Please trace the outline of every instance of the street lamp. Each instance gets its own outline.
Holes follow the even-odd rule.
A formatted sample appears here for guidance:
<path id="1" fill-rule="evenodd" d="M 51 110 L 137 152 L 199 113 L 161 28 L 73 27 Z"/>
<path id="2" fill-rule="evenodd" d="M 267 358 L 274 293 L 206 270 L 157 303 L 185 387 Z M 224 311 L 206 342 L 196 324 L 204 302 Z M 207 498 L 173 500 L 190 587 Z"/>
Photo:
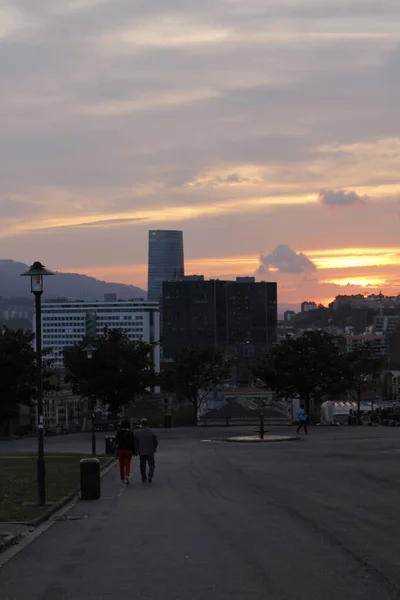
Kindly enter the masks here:
<path id="1" fill-rule="evenodd" d="M 26 273 L 21 274 L 21 276 L 26 276 L 31 278 L 31 291 L 35 297 L 35 319 L 36 325 L 35 329 L 36 349 L 36 374 L 37 380 L 36 384 L 37 390 L 37 423 L 38 445 L 37 472 L 37 483 L 38 505 L 45 506 L 46 502 L 46 483 L 44 449 L 44 432 L 43 399 L 43 384 L 42 361 L 42 334 L 41 311 L 41 297 L 44 290 L 44 277 L 55 274 L 48 270 L 37 260 Z"/>
<path id="2" fill-rule="evenodd" d="M 92 455 L 95 456 L 96 454 L 96 440 L 95 419 L 95 403 L 93 399 L 92 400 Z M 93 356 L 93 352 L 94 352 L 98 349 L 92 345 L 88 344 L 82 351 L 86 353 L 87 358 L 92 361 Z"/>

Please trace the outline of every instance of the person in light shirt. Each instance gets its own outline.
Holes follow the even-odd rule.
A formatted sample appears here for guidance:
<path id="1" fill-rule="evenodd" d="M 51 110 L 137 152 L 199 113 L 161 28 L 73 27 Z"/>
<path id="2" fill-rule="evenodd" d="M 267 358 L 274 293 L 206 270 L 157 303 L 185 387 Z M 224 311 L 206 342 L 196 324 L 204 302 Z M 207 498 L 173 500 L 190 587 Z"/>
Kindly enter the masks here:
<path id="1" fill-rule="evenodd" d="M 140 469 L 142 481 L 145 485 L 147 481 L 150 485 L 153 480 L 155 468 L 155 459 L 154 455 L 157 450 L 158 444 L 158 439 L 156 435 L 148 426 L 148 422 L 146 418 L 141 419 L 141 429 L 137 431 L 135 436 L 136 442 L 136 448 L 140 458 Z M 149 468 L 147 473 L 147 464 Z"/>

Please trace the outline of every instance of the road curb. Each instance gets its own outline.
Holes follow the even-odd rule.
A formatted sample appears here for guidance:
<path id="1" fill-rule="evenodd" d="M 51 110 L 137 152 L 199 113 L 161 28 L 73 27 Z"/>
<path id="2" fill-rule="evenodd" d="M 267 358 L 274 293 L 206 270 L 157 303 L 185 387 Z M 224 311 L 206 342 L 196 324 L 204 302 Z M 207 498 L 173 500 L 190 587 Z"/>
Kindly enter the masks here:
<path id="1" fill-rule="evenodd" d="M 5 539 L 0 542 L 0 554 L 5 551 L 10 547 L 17 544 L 21 539 L 23 536 L 22 532 L 17 534 L 9 534 L 9 535 L 5 537 Z"/>
<path id="2" fill-rule="evenodd" d="M 10 522 L 10 525 L 24 525 L 32 529 L 26 533 L 10 534 L 0 543 L 0 554 L 7 550 L 11 546 L 16 545 L 21 539 L 27 535 L 34 529 L 49 519 L 67 505 L 75 500 L 78 500 L 80 492 L 80 487 L 76 487 L 72 492 L 55 503 L 50 507 L 40 516 L 30 521 L 20 522 Z M 109 472 L 116 464 L 114 459 L 110 458 L 108 462 L 101 466 L 100 471 L 100 476 L 101 478 Z"/>
<path id="3" fill-rule="evenodd" d="M 296 436 L 266 436 L 263 440 L 258 437 L 248 436 L 239 437 L 241 436 L 234 437 L 224 438 L 223 442 L 224 441 L 230 443 L 245 443 L 256 444 L 271 443 L 290 442 L 299 441 L 303 438 Z"/>

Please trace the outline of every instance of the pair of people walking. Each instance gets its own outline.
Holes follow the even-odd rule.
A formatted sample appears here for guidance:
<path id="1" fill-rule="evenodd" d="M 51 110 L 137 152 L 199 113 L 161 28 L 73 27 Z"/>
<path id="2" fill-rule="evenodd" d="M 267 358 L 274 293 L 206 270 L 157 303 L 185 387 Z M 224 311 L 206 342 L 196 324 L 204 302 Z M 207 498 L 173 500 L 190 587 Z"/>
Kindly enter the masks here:
<path id="1" fill-rule="evenodd" d="M 128 485 L 130 483 L 131 471 L 131 464 L 132 456 L 139 456 L 141 478 L 143 483 L 152 483 L 155 470 L 155 459 L 154 455 L 157 450 L 158 444 L 158 439 L 154 432 L 148 426 L 148 422 L 145 418 L 141 420 L 141 429 L 135 433 L 131 430 L 131 426 L 129 420 L 124 420 L 121 424 L 121 428 L 118 432 L 116 438 L 116 446 L 118 454 L 121 482 Z"/>

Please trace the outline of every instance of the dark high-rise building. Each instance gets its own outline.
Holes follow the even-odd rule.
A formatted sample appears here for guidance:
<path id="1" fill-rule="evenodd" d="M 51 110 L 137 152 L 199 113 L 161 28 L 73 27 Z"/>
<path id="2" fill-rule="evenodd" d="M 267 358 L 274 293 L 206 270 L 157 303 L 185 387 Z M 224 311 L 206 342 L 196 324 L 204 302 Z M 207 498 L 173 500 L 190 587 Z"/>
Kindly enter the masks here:
<path id="1" fill-rule="evenodd" d="M 163 325 L 162 344 L 164 357 L 170 358 L 185 345 L 194 343 L 205 346 L 217 346 L 223 348 L 234 359 L 253 359 L 263 354 L 276 339 L 277 329 L 277 283 L 257 282 L 252 278 L 239 278 L 235 281 L 205 280 L 199 278 L 192 280 L 186 278 L 180 281 L 168 281 L 163 284 Z"/>
<path id="2" fill-rule="evenodd" d="M 164 281 L 180 279 L 184 276 L 184 262 L 183 235 L 183 231 L 161 230 L 149 230 L 149 237 L 148 268 L 148 301 L 161 301 L 162 297 L 162 285 Z"/>

